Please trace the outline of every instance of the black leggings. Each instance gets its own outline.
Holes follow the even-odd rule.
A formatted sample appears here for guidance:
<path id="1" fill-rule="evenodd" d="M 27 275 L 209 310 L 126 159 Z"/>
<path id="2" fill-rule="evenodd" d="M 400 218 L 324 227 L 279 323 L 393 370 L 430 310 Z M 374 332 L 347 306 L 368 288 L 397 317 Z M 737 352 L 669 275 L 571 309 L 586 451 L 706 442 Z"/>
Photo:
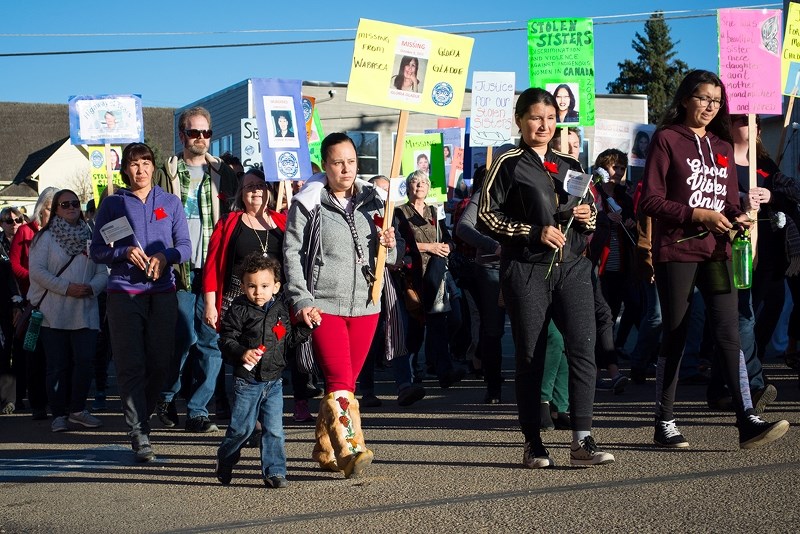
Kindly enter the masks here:
<path id="1" fill-rule="evenodd" d="M 699 289 L 706 305 L 707 317 L 714 340 L 719 351 L 722 374 L 733 398 L 736 413 L 739 418 L 752 411 L 746 368 L 740 354 L 740 341 L 738 329 L 738 295 L 732 284 L 731 262 L 707 261 L 698 263 L 683 263 L 677 262 L 659 263 L 655 265 L 656 284 L 661 304 L 663 324 L 662 348 L 658 364 L 656 388 L 656 406 L 655 415 L 657 420 L 666 421 L 674 419 L 673 409 L 679 369 L 685 345 L 690 318 L 692 294 L 695 287 Z"/>

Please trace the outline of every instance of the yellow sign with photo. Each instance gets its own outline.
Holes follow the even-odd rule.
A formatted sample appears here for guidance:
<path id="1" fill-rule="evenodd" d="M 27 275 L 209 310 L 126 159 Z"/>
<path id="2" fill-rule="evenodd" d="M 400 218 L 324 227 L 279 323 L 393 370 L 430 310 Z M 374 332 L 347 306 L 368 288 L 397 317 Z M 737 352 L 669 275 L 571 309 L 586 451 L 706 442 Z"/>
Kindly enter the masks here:
<path id="1" fill-rule="evenodd" d="M 360 19 L 356 37 L 347 95 L 348 101 L 447 117 L 457 117 L 461 115 L 470 58 L 474 42 L 472 38 L 365 19 Z"/>

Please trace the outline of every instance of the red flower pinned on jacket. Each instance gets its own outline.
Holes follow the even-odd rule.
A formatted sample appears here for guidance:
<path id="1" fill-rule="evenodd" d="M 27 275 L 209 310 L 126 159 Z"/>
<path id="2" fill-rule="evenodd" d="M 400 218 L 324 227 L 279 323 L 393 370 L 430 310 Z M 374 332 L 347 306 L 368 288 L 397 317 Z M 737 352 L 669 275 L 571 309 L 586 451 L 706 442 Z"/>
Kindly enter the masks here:
<path id="1" fill-rule="evenodd" d="M 382 217 L 377 213 L 376 212 L 373 216 L 373 220 L 376 226 L 382 228 L 383 226 L 384 218 Z"/>
<path id="2" fill-rule="evenodd" d="M 272 331 L 276 336 L 279 341 L 284 337 L 286 333 L 286 329 L 280 319 L 279 318 L 277 324 L 272 327 Z"/>
<path id="3" fill-rule="evenodd" d="M 223 192 L 219 192 L 221 193 L 218 193 L 217 198 L 222 201 L 226 201 L 226 196 Z"/>
<path id="4" fill-rule="evenodd" d="M 428 221 L 432 226 L 436 226 L 436 221 L 435 219 L 431 219 Z"/>
<path id="5" fill-rule="evenodd" d="M 156 220 L 160 220 L 169 217 L 163 207 L 159 207 L 154 210 L 154 215 L 155 213 Z"/>
<path id="6" fill-rule="evenodd" d="M 342 396 L 338 397 L 336 400 L 342 410 L 345 411 L 347 410 L 349 406 L 349 402 L 347 398 Z"/>
<path id="7" fill-rule="evenodd" d="M 757 174 L 758 174 L 763 178 L 767 178 L 769 175 L 769 173 L 768 173 L 762 169 L 757 169 Z"/>
<path id="8" fill-rule="evenodd" d="M 716 154 L 716 163 L 721 166 L 726 167 L 727 167 L 729 162 L 728 157 L 725 156 L 721 154 Z"/>
<path id="9" fill-rule="evenodd" d="M 556 163 L 548 161 L 544 161 L 543 163 L 544 167 L 548 172 L 553 173 L 557 173 L 558 171 L 558 166 Z"/>

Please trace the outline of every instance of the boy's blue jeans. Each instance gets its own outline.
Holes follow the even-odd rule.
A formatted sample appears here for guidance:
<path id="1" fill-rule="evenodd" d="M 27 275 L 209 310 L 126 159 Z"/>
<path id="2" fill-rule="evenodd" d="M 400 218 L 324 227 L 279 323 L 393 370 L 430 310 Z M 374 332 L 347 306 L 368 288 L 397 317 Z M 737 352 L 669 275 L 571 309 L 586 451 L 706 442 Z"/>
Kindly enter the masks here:
<path id="1" fill-rule="evenodd" d="M 256 421 L 260 421 L 262 426 L 261 457 L 262 474 L 264 478 L 275 476 L 287 476 L 285 445 L 285 437 L 282 424 L 283 410 L 283 398 L 282 379 L 264 382 L 234 377 L 234 403 L 232 411 L 231 420 L 217 454 L 220 465 L 234 466 L 239 460 L 242 447 L 255 429 Z"/>

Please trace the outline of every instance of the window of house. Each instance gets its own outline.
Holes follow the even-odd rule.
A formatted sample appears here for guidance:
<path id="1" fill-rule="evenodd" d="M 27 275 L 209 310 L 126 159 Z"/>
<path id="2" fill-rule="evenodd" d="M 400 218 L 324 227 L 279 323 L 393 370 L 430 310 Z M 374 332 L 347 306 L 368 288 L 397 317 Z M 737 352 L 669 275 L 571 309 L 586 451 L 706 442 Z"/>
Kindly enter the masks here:
<path id="1" fill-rule="evenodd" d="M 214 156 L 220 157 L 220 155 L 233 150 L 233 134 L 229 134 L 217 138 L 212 141 L 210 148 L 210 153 Z"/>
<path id="2" fill-rule="evenodd" d="M 380 134 L 376 132 L 348 131 L 347 134 L 353 141 L 356 147 L 358 162 L 358 173 L 361 175 L 368 175 L 369 177 L 380 174 L 379 167 L 380 161 L 379 157 L 380 153 Z"/>

